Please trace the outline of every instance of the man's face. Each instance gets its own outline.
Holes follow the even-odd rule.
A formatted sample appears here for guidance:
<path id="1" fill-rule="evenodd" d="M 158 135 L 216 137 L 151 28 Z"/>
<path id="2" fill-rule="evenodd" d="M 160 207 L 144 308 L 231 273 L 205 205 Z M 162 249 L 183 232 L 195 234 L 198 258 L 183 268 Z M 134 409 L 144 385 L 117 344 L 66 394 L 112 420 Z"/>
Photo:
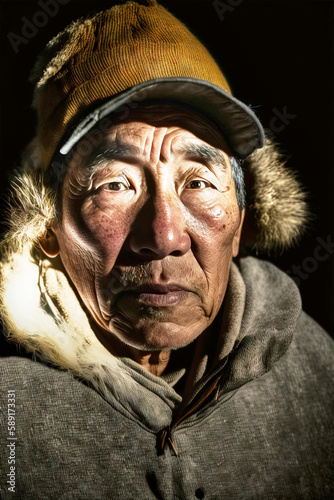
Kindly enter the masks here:
<path id="1" fill-rule="evenodd" d="M 63 185 L 62 222 L 52 227 L 63 264 L 73 284 L 97 326 L 107 345 L 121 342 L 143 351 L 170 349 L 185 346 L 201 334 L 211 323 L 221 307 L 226 289 L 232 257 L 237 255 L 242 218 L 237 202 L 226 143 L 215 127 L 193 112 L 164 107 L 152 107 L 131 112 L 126 121 L 118 121 L 105 132 L 102 139 L 87 152 L 86 144 L 94 141 L 88 136 L 81 141 L 69 166 Z"/>

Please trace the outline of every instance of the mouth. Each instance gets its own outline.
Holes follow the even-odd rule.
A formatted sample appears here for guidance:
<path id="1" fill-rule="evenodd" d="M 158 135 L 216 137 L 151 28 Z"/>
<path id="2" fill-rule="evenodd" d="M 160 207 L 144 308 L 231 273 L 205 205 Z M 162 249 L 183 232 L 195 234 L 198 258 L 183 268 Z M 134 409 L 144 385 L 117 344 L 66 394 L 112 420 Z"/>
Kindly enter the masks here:
<path id="1" fill-rule="evenodd" d="M 126 290 L 123 292 L 125 300 L 135 301 L 144 305 L 159 307 L 164 307 L 174 305 L 176 305 L 185 299 L 188 292 L 183 288 L 177 285 L 142 285 L 135 288 Z"/>

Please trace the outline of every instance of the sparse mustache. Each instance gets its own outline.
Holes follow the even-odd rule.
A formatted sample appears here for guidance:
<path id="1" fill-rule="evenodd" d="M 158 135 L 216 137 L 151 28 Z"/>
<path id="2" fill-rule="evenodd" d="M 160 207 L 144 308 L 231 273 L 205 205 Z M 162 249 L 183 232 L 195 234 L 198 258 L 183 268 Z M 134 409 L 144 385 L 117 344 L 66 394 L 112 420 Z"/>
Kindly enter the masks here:
<path id="1" fill-rule="evenodd" d="M 139 286 L 146 283 L 152 278 L 152 262 L 149 262 L 141 264 L 135 266 L 131 266 L 125 269 L 114 268 L 111 272 L 107 288 L 113 293 L 118 293 L 122 291 L 126 288 L 130 286 Z"/>
<path id="2" fill-rule="evenodd" d="M 129 267 L 131 268 L 125 270 L 121 270 L 120 273 L 119 281 L 124 288 L 130 285 L 130 284 L 139 286 L 143 284 L 152 277 L 152 262 L 146 262 L 148 263 L 141 264 L 137 266 Z"/>

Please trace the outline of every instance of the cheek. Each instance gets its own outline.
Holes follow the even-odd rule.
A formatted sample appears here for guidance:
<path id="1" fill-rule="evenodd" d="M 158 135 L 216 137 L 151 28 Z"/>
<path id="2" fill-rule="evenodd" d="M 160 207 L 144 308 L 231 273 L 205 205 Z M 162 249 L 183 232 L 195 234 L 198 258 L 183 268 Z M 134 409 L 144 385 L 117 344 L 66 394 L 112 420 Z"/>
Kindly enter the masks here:
<path id="1" fill-rule="evenodd" d="M 123 244 L 127 234 L 129 225 L 127 219 L 121 216 L 113 217 L 102 213 L 97 215 L 96 217 L 91 218 L 86 221 L 86 234 L 89 235 L 90 241 L 95 251 L 99 251 L 98 252 L 104 260 L 111 254 L 117 254 Z"/>
<path id="2" fill-rule="evenodd" d="M 225 196 L 218 200 L 214 200 L 210 205 L 199 204 L 196 209 L 192 209 L 190 218 L 192 237 L 194 244 L 194 255 L 206 277 L 208 292 L 205 301 L 207 305 L 215 311 L 219 308 L 227 286 L 230 266 L 233 254 L 233 246 L 234 238 L 240 224 L 240 212 L 235 198 L 232 194 L 231 196 Z"/>
<path id="3" fill-rule="evenodd" d="M 208 249 L 208 254 L 213 255 L 218 255 L 220 251 L 229 249 L 232 245 L 233 239 L 240 223 L 240 212 L 234 197 L 225 197 L 220 200 L 215 200 L 209 204 L 199 204 L 189 212 L 189 225 L 193 233 L 194 242 L 198 241 L 198 247 L 205 245 Z"/>
<path id="4" fill-rule="evenodd" d="M 89 206 L 85 205 L 80 208 L 76 213 L 78 214 L 75 220 L 71 219 L 67 225 L 72 228 L 71 233 L 79 245 L 94 256 L 105 270 L 109 270 L 113 266 L 118 255 L 126 239 L 131 226 L 133 217 L 131 211 L 108 209 L 102 210 L 90 202 Z"/>

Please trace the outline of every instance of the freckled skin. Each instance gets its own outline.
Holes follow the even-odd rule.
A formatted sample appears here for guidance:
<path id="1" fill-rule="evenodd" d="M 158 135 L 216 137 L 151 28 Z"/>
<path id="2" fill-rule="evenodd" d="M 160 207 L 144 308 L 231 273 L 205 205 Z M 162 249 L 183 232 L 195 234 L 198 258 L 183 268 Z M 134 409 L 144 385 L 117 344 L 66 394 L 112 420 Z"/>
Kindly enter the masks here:
<path id="1" fill-rule="evenodd" d="M 237 255 L 243 216 L 238 207 L 226 143 L 214 126 L 193 112 L 165 107 L 133 110 L 126 121 L 114 124 L 105 134 L 119 145 L 131 143 L 139 148 L 139 154 L 114 161 L 94 177 L 91 187 L 82 187 L 80 177 L 82 158 L 77 153 L 72 160 L 63 185 L 63 216 L 61 225 L 53 224 L 53 231 L 57 242 L 52 257 L 59 253 L 67 272 L 94 321 L 97 335 L 110 351 L 117 355 L 127 355 L 137 360 L 140 352 L 167 351 L 187 345 L 196 338 L 212 323 L 222 304 L 226 289 L 232 257 Z M 147 304 L 129 293 L 129 287 L 135 290 L 140 284 L 176 285 L 181 291 L 175 303 L 159 306 Z M 223 151 L 228 169 L 224 174 L 218 169 L 208 169 L 204 160 L 194 159 L 177 152 L 179 147 L 188 141 L 210 145 Z"/>

